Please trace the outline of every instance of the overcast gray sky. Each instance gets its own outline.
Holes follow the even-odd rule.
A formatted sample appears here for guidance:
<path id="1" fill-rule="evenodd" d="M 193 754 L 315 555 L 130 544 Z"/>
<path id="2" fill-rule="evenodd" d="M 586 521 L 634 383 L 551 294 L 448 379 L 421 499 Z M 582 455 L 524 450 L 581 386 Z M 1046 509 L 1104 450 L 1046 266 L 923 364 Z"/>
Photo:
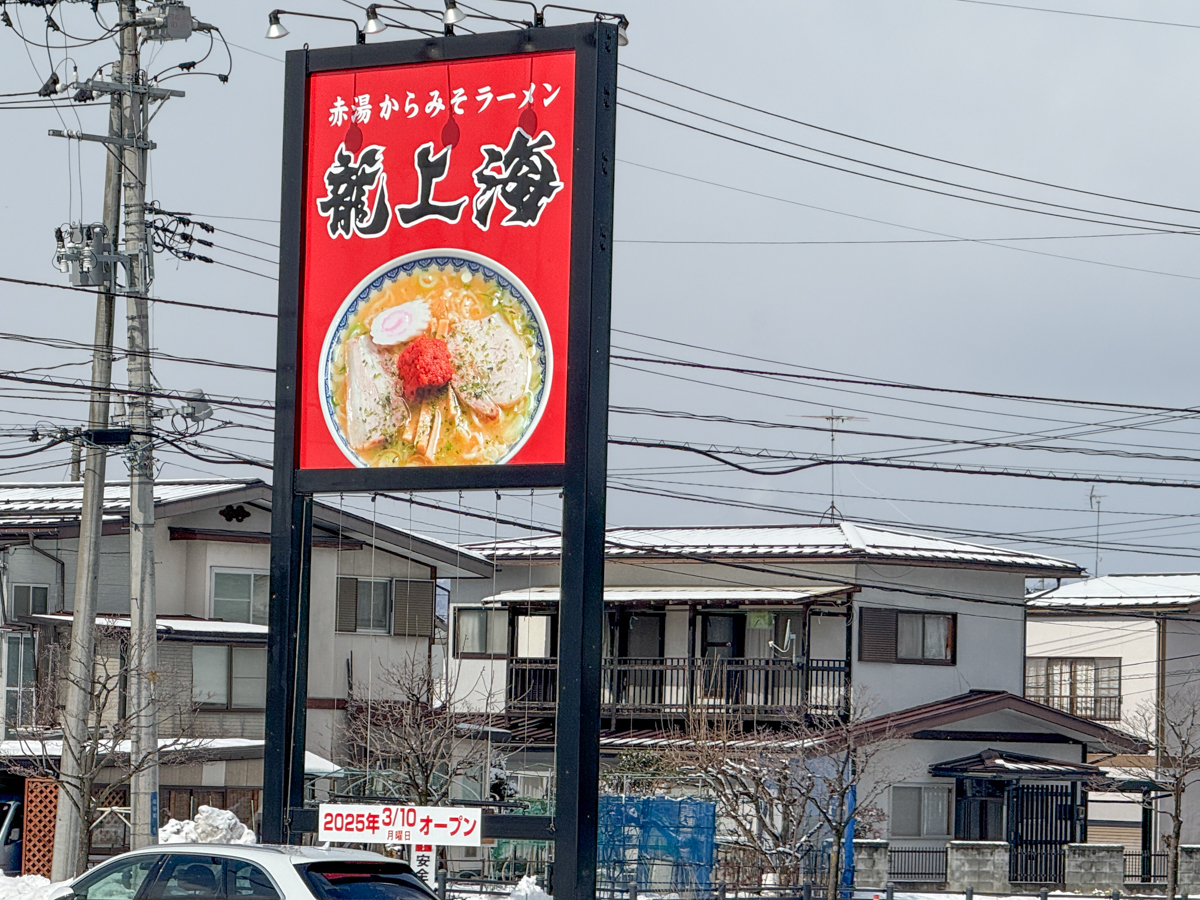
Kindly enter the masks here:
<path id="1" fill-rule="evenodd" d="M 622 353 L 775 371 L 822 372 L 950 388 L 1183 408 L 1200 404 L 1194 384 L 1199 278 L 1195 235 L 1161 234 L 1200 226 L 1196 166 L 1200 9 L 1182 0 L 1013 0 L 1016 6 L 961 0 L 800 0 L 746 4 L 632 0 L 619 9 L 632 21 L 623 64 L 802 122 L 968 166 L 1160 206 L 1088 196 L 920 158 L 766 116 L 622 68 L 621 87 L 691 110 L 686 113 L 628 93 L 622 102 L 776 151 L 748 147 L 622 108 L 618 124 L 614 344 Z M 865 418 L 840 427 L 893 437 L 842 434 L 836 452 L 885 460 L 921 452 L 923 462 L 1200 481 L 1198 425 L 1176 415 L 1022 402 L 625 363 L 613 370 L 613 436 L 828 454 L 827 433 L 630 413 L 632 407 L 813 428 L 828 411 Z M 269 2 L 194 0 L 193 14 L 222 28 L 234 53 L 232 78 L 175 77 L 187 99 L 170 101 L 154 121 L 151 198 L 220 227 L 212 257 L 260 274 L 158 256 L 155 294 L 165 298 L 271 311 L 275 293 L 283 52 L 288 48 L 346 43 L 353 36 L 345 23 L 287 20 L 289 38 L 264 40 Z M 846 516 L 1049 552 L 1094 567 L 1091 484 L 846 466 L 837 468 L 838 507 Z M 26 109 L 0 97 L 0 276 L 66 283 L 52 266 L 54 226 L 100 215 L 103 150 L 46 136 L 49 127 L 104 131 L 104 110 Z M 610 522 L 617 525 L 812 522 L 830 505 L 827 467 L 775 477 L 737 472 L 693 454 L 617 447 L 611 452 Z M 1195 571 L 1200 525 L 1195 489 L 1102 485 L 1102 571 Z M 153 345 L 164 353 L 270 367 L 275 362 L 273 321 L 158 305 L 154 313 Z M 93 307 L 87 295 L 0 283 L 1 333 L 91 342 Z M 47 51 L 0 27 L 0 94 L 36 90 L 66 55 L 86 74 L 115 56 L 111 43 Z M 154 368 L 163 387 L 270 400 L 271 375 L 162 360 Z M 76 423 L 84 410 L 70 390 L 41 392 L 13 383 L 0 388 L 0 428 Z M 0 339 L 0 370 L 86 363 L 87 352 Z M 66 451 L 0 461 L 0 478 L 58 480 L 66 475 Z M 417 510 L 412 524 L 451 539 L 493 533 L 491 524 Z M 259 458 L 271 455 L 267 431 L 227 427 L 202 440 Z M 149 48 L 151 74 L 204 54 L 207 37 Z M 211 464 L 172 453 L 164 455 L 166 477 L 269 473 Z M 53 12 L 70 35 L 99 33 L 87 4 L 68 3 Z M 8 12 L 29 41 L 45 42 L 44 13 L 9 3 Z M 1090 451 L 1063 453 L 944 444 L 948 440 L 1027 443 Z M 350 3 L 307 0 L 301 10 L 362 17 Z M 528 496 L 500 500 L 501 514 L 528 519 Z M 264 417 L 221 409 L 218 419 L 266 428 Z M 556 502 L 551 495 L 535 502 L 534 518 L 552 523 Z M 24 438 L 0 439 L 0 453 L 29 448 Z M 409 522 L 408 507 L 389 503 L 381 512 Z M 219 44 L 202 68 L 226 70 Z M 852 170 L 852 174 L 789 158 L 786 153 Z M 86 364 L 50 373 L 87 378 Z M 759 469 L 780 463 L 728 456 Z M 492 511 L 490 495 L 466 501 Z M 1184 459 L 1125 458 L 1131 452 Z M 371 40 L 403 38 L 393 29 Z"/>

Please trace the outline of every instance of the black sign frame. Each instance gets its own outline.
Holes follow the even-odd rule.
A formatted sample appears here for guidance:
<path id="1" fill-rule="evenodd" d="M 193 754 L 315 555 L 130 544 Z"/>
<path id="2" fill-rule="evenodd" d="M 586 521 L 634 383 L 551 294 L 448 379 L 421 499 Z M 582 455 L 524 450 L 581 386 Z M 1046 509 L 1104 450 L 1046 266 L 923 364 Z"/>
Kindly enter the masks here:
<path id="1" fill-rule="evenodd" d="M 269 672 L 264 755 L 262 841 L 280 843 L 299 840 L 304 830 L 304 750 L 306 726 L 309 599 L 313 494 L 329 492 L 415 491 L 555 487 L 564 489 L 559 647 L 579 649 L 559 654 L 557 797 L 554 821 L 556 897 L 595 897 L 606 470 L 618 34 L 616 24 L 598 21 L 585 24 L 288 52 L 286 59 L 280 247 L 279 304 L 268 658 Z M 503 465 L 377 469 L 298 470 L 297 414 L 300 322 L 304 258 L 303 229 L 308 76 L 320 72 L 534 53 L 573 49 L 576 61 L 565 453 L 564 465 Z M 546 838 L 545 822 L 530 822 L 530 839 Z"/>

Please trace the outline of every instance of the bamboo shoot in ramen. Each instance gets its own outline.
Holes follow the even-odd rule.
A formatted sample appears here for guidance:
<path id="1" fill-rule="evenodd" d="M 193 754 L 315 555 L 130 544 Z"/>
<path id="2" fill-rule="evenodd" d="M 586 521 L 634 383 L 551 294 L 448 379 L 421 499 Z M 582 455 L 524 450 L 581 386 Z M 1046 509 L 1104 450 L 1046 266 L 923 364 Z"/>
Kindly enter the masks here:
<path id="1" fill-rule="evenodd" d="M 504 461 L 536 423 L 546 375 L 548 348 L 531 301 L 493 272 L 457 259 L 425 259 L 415 268 L 402 267 L 393 281 L 390 271 L 365 297 L 360 294 L 343 326 L 334 333 L 328 361 L 326 394 L 345 445 L 367 466 L 384 466 L 489 464 Z"/>

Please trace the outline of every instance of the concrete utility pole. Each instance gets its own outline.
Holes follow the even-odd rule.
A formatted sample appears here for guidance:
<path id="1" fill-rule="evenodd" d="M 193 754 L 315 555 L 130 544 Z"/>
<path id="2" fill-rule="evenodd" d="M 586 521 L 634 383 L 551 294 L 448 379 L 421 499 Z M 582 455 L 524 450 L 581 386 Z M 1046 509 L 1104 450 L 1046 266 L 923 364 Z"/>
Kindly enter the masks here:
<path id="1" fill-rule="evenodd" d="M 60 792 L 68 794 L 58 802 L 52 873 L 53 881 L 63 881 L 78 873 L 80 859 L 86 859 L 87 830 L 83 826 L 80 811 L 85 808 L 80 778 L 87 763 L 82 759 L 91 694 L 86 688 L 92 681 L 94 642 L 94 623 L 97 606 L 103 499 L 106 479 L 106 449 L 89 446 L 84 462 L 83 491 L 68 671 L 62 715 L 63 749 L 60 761 Z M 104 292 L 97 296 L 89 428 L 102 430 L 108 428 L 114 319 L 116 266 L 111 266 Z M 111 145 L 107 156 L 103 204 L 103 223 L 110 241 L 114 242 L 119 229 L 121 176 L 119 152 Z M 110 97 L 109 137 L 119 139 L 123 134 L 121 94 L 114 92 Z M 120 66 L 116 66 L 113 78 L 120 79 Z"/>
<path id="2" fill-rule="evenodd" d="M 145 215 L 145 175 L 147 171 L 148 140 L 147 135 L 149 98 L 139 64 L 136 28 L 129 27 L 122 34 L 122 63 L 131 74 L 129 92 L 123 95 L 128 133 L 137 140 L 124 144 L 125 233 L 123 250 L 131 259 L 127 300 L 129 421 L 133 435 L 130 447 L 130 559 L 131 627 L 129 662 L 130 708 L 133 721 L 130 763 L 132 771 L 130 795 L 132 829 L 131 850 L 157 842 L 158 789 L 159 785 L 156 686 L 157 665 L 156 606 L 154 571 L 154 496 L 152 380 L 150 370 L 148 291 L 152 275 L 152 250 L 147 239 Z M 136 21 L 136 0 L 120 0 L 122 20 Z"/>
<path id="3" fill-rule="evenodd" d="M 147 40 L 179 40 L 214 27 L 192 20 L 190 9 L 179 0 L 159 0 L 139 19 L 137 0 L 119 0 L 120 59 L 109 82 L 94 78 L 72 87 L 111 95 L 109 135 L 104 136 L 52 130 L 51 135 L 105 144 L 108 151 L 105 190 L 104 233 L 93 240 L 97 229 L 88 225 L 59 238 L 59 267 L 79 283 L 98 284 L 95 265 L 103 264 L 104 287 L 97 308 L 92 402 L 88 417 L 92 430 L 108 429 L 117 262 L 124 266 L 127 316 L 130 495 L 130 646 L 127 659 L 129 716 L 132 727 L 130 762 L 132 848 L 157 842 L 158 786 L 156 597 L 154 580 L 153 425 L 156 415 L 150 395 L 153 387 L 149 358 L 148 294 L 153 278 L 153 254 L 145 216 L 145 192 L 148 167 L 150 104 L 184 93 L 148 84 L 139 59 L 139 29 Z M 105 469 L 104 448 L 90 445 L 87 454 L 68 680 L 62 714 L 64 737 L 53 871 L 56 881 L 74 877 L 86 861 L 90 823 L 83 817 L 95 768 L 88 745 Z M 122 217 L 124 222 L 123 253 L 114 251 Z"/>

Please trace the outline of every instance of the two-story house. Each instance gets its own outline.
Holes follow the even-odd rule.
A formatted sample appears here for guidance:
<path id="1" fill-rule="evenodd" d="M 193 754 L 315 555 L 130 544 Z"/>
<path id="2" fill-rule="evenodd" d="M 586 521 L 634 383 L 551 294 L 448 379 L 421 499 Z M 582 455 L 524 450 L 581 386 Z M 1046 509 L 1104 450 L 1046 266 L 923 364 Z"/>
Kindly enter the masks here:
<path id="1" fill-rule="evenodd" d="M 1025 696 L 1060 710 L 1133 731 L 1158 731 L 1157 719 L 1167 697 L 1179 694 L 1181 689 L 1197 683 L 1200 668 L 1200 574 L 1116 574 L 1076 581 L 1028 595 Z M 1133 849 L 1157 847 L 1164 822 L 1148 810 L 1140 794 L 1093 797 L 1089 814 L 1094 833 Z M 1184 843 L 1200 842 L 1200 813 L 1189 812 L 1200 800 L 1191 789 L 1185 799 Z M 1152 768 L 1153 761 L 1125 760 L 1141 769 Z"/>
<path id="2" fill-rule="evenodd" d="M 259 806 L 267 678 L 266 636 L 269 591 L 271 490 L 263 481 L 159 481 L 155 486 L 155 548 L 158 642 L 159 741 L 176 748 L 180 738 L 205 739 L 201 760 L 161 768 L 163 814 L 186 819 L 200 803 L 232 808 L 250 825 Z M 387 690 L 379 673 L 406 660 L 426 660 L 440 671 L 443 645 L 435 640 L 439 581 L 490 577 L 492 564 L 477 554 L 396 528 L 380 518 L 354 513 L 335 502 L 314 504 L 307 743 L 310 775 L 328 774 L 338 766 L 353 763 L 358 748 L 346 745 L 346 700 Z M 53 705 L 41 701 L 53 685 L 52 661 L 65 650 L 72 618 L 82 484 L 70 482 L 50 484 L 0 484 L 0 667 L 6 689 L 2 723 L 8 740 L 0 748 L 11 759 L 28 752 L 28 737 L 52 729 Z M 100 574 L 98 660 L 117 652 L 129 625 L 128 485 L 106 486 Z"/>
<path id="3" fill-rule="evenodd" d="M 603 752 L 609 760 L 625 749 L 652 750 L 672 738 L 671 731 L 695 715 L 736 715 L 743 728 L 765 728 L 806 715 L 848 712 L 852 703 L 870 711 L 866 727 L 902 736 L 890 768 L 902 774 L 881 800 L 884 834 L 896 849 L 943 846 L 949 838 L 1010 841 L 1017 881 L 1056 880 L 1031 847 L 1081 840 L 1086 833 L 1084 783 L 1098 774 L 1088 756 L 1125 739 L 1101 723 L 1025 700 L 1025 579 L 1077 577 L 1080 568 L 1064 560 L 842 521 L 835 525 L 613 529 L 608 532 L 602 674 Z M 510 766 L 536 784 L 550 776 L 557 656 L 570 651 L 556 646 L 560 549 L 554 536 L 471 545 L 471 549 L 498 565 L 493 581 L 462 581 L 451 595 L 451 671 L 460 708 L 502 716 L 520 751 Z M 1045 825 L 1048 803 L 1058 810 Z"/>

